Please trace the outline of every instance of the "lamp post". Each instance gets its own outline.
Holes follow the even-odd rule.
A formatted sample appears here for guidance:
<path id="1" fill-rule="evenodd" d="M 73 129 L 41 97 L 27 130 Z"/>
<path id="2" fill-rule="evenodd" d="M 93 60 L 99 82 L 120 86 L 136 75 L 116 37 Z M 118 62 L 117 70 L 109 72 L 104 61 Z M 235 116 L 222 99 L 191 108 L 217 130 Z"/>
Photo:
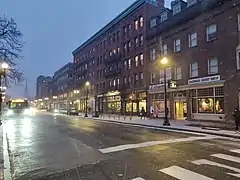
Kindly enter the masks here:
<path id="1" fill-rule="evenodd" d="M 4 61 L 1 65 L 0 80 L 0 89 L 1 87 L 0 91 L 1 89 L 0 94 L 0 117 L 1 118 L 3 118 L 2 117 L 2 109 L 3 95 L 4 90 L 5 90 L 2 84 L 2 75 L 4 79 L 5 77 L 6 79 L 6 73 L 9 67 L 9 65 L 5 62 Z M 0 122 L 0 126 L 2 123 L 0 118 Z"/>
<path id="2" fill-rule="evenodd" d="M 168 119 L 168 113 L 169 111 L 167 105 L 167 86 L 166 71 L 166 65 L 168 64 L 168 60 L 165 56 L 161 61 L 161 63 L 164 67 L 164 104 L 165 112 L 164 110 L 165 114 L 165 117 L 163 125 L 166 126 L 170 126 L 170 123 Z"/>
<path id="3" fill-rule="evenodd" d="M 87 109 L 88 99 L 89 89 L 90 83 L 88 80 L 85 84 L 86 91 L 86 95 L 85 106 L 85 117 L 88 117 L 88 107 Z"/>

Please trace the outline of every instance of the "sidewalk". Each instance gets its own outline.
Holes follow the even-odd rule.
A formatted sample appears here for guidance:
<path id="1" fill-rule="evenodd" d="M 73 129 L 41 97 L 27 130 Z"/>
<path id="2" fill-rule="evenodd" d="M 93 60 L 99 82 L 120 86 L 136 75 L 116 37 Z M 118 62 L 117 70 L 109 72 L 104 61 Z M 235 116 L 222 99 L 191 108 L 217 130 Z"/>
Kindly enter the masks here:
<path id="1" fill-rule="evenodd" d="M 233 130 L 224 130 L 224 128 L 214 127 L 214 123 L 212 122 L 201 122 L 182 120 L 169 120 L 171 126 L 163 126 L 164 119 L 151 119 L 147 118 L 143 119 L 140 119 L 140 117 L 134 117 L 130 118 L 129 116 L 109 115 L 104 115 L 97 118 L 92 117 L 94 118 L 92 119 L 98 120 L 112 122 L 116 122 L 126 124 L 131 124 L 149 127 L 166 129 L 183 131 L 208 134 L 226 137 L 236 138 L 240 139 L 240 132 L 239 134 L 237 133 Z M 223 127 L 228 125 L 222 122 L 218 124 L 223 124 Z M 232 125 L 231 123 L 230 126 Z"/>
<path id="2" fill-rule="evenodd" d="M 4 162 L 3 147 L 3 128 L 4 127 L 0 126 L 0 180 L 3 180 L 4 178 Z"/>

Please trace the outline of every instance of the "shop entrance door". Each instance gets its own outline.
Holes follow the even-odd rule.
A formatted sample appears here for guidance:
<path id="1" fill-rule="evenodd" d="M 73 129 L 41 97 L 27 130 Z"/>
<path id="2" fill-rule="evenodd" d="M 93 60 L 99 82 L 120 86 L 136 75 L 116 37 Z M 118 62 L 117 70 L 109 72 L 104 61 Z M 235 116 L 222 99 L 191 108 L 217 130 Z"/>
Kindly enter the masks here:
<path id="1" fill-rule="evenodd" d="M 175 119 L 180 120 L 184 120 L 187 116 L 187 103 L 183 101 L 176 101 L 175 104 Z"/>

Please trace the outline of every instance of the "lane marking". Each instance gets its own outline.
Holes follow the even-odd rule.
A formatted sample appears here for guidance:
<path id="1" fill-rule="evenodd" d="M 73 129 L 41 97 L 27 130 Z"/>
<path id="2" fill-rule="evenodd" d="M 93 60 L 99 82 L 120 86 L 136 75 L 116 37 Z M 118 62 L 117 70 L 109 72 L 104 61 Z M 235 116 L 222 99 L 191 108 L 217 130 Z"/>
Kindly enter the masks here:
<path id="1" fill-rule="evenodd" d="M 220 168 L 224 168 L 229 170 L 237 172 L 237 174 L 231 173 L 226 173 L 229 175 L 236 177 L 240 177 L 240 169 L 226 165 L 211 161 L 204 159 L 199 159 L 201 160 L 197 160 L 190 162 L 197 165 L 206 165 L 215 166 Z"/>
<path id="2" fill-rule="evenodd" d="M 137 178 L 131 179 L 134 180 L 146 180 L 140 177 L 139 177 Z"/>
<path id="3" fill-rule="evenodd" d="M 159 171 L 175 178 L 181 180 L 187 180 L 191 179 L 198 180 L 215 180 L 213 179 L 200 174 L 194 172 L 180 167 L 178 166 L 171 166 L 171 167 L 160 170 Z"/>
<path id="4" fill-rule="evenodd" d="M 99 149 L 100 152 L 105 153 L 109 153 L 122 151 L 130 149 L 133 149 L 147 147 L 157 145 L 163 144 L 167 144 L 183 142 L 190 142 L 199 140 L 212 139 L 217 138 L 214 136 L 206 136 L 202 137 L 192 137 L 177 139 L 172 139 L 160 141 L 151 141 L 142 143 L 134 144 L 130 144 L 120 145 L 112 147 L 105 148 L 101 149 Z"/>
<path id="5" fill-rule="evenodd" d="M 229 150 L 232 152 L 240 154 L 240 149 L 235 149 L 233 150 Z"/>
<path id="6" fill-rule="evenodd" d="M 217 158 L 226 160 L 234 162 L 240 163 L 240 158 L 238 157 L 225 154 L 214 154 L 210 156 L 215 157 Z"/>

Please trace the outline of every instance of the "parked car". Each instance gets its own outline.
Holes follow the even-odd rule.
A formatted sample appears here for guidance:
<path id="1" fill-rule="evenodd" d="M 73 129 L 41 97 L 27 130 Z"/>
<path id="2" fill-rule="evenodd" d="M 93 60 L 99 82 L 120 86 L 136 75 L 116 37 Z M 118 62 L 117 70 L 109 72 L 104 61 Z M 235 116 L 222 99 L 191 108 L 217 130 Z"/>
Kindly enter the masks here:
<path id="1" fill-rule="evenodd" d="M 61 108 L 58 110 L 58 113 L 63 114 L 68 114 L 68 113 L 67 109 Z"/>
<path id="2" fill-rule="evenodd" d="M 79 115 L 79 111 L 76 109 L 69 109 L 68 114 L 69 115 L 78 116 Z"/>

